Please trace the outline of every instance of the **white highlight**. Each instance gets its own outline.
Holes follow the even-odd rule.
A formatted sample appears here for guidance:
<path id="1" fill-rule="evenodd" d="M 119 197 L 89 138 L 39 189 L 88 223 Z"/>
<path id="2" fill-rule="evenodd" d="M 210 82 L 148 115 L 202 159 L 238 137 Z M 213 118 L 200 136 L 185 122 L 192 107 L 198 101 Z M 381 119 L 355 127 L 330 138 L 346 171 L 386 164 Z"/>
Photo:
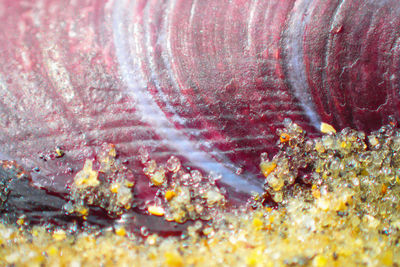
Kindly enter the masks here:
<path id="1" fill-rule="evenodd" d="M 286 41 L 287 61 L 286 63 L 288 71 L 288 79 L 293 89 L 293 91 L 296 97 L 300 102 L 306 115 L 316 129 L 320 128 L 321 121 L 319 116 L 316 112 L 307 84 L 304 62 L 303 39 L 305 28 L 308 23 L 313 10 L 310 7 L 313 1 L 309 0 L 296 1 L 296 2 L 291 14 L 286 32 Z"/>
<path id="2" fill-rule="evenodd" d="M 138 42 L 129 43 L 129 37 L 130 36 L 140 36 L 138 27 L 134 24 L 133 33 L 127 36 L 124 31 L 127 24 L 124 23 L 124 7 L 131 3 L 135 4 L 135 1 L 131 2 L 128 0 L 121 0 L 115 2 L 113 13 L 113 23 L 114 43 L 120 71 L 125 82 L 129 89 L 129 94 L 136 100 L 135 107 L 141 116 L 142 121 L 152 125 L 157 134 L 161 136 L 166 144 L 177 151 L 189 160 L 208 172 L 214 171 L 222 175 L 221 181 L 225 184 L 229 185 L 238 192 L 250 194 L 252 192 L 262 192 L 262 188 L 260 182 L 248 180 L 234 173 L 235 166 L 224 165 L 216 161 L 200 148 L 199 144 L 192 141 L 180 131 L 176 129 L 168 119 L 149 93 L 142 74 L 138 57 L 134 55 L 142 53 Z M 130 47 L 136 44 L 131 52 Z"/>

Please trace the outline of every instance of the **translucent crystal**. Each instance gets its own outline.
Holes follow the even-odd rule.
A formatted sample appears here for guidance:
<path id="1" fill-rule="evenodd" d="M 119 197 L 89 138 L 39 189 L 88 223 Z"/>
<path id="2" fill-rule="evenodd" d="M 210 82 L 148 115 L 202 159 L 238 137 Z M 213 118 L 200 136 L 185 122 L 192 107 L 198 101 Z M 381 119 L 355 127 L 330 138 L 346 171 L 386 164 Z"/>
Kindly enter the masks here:
<path id="1" fill-rule="evenodd" d="M 203 177 L 200 171 L 198 170 L 193 170 L 190 172 L 191 178 L 192 176 L 193 183 L 197 184 L 198 183 L 201 181 Z"/>
<path id="2" fill-rule="evenodd" d="M 269 161 L 268 153 L 264 152 L 260 155 L 261 162 L 265 162 Z"/>
<path id="3" fill-rule="evenodd" d="M 157 167 L 157 164 L 155 160 L 150 160 L 145 163 L 145 168 L 143 170 L 146 175 L 149 175 L 155 172 Z"/>
<path id="4" fill-rule="evenodd" d="M 142 164 L 145 164 L 149 159 L 149 154 L 148 150 L 143 147 L 141 147 L 138 152 L 139 154 L 139 158 Z"/>
<path id="5" fill-rule="evenodd" d="M 180 160 L 176 157 L 175 156 L 171 156 L 168 160 L 166 165 L 167 169 L 171 172 L 176 172 L 181 168 L 181 164 Z"/>

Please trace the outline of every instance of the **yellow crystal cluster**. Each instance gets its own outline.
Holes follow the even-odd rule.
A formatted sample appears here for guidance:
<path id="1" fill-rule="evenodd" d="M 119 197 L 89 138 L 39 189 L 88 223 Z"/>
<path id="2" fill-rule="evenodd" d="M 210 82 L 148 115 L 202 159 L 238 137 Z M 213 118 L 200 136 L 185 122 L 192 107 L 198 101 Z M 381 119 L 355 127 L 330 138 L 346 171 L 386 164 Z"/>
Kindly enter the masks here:
<path id="1" fill-rule="evenodd" d="M 76 214 L 86 218 L 89 212 L 89 205 L 96 205 L 106 210 L 110 215 L 115 216 L 120 215 L 125 211 L 130 209 L 133 204 L 133 194 L 131 189 L 134 186 L 133 173 L 124 166 L 116 159 L 117 153 L 114 145 L 110 144 L 105 144 L 102 148 L 98 155 L 96 163 L 99 166 L 97 170 L 93 168 L 93 164 L 94 160 L 87 159 L 82 170 L 77 173 L 74 179 L 74 182 L 71 187 L 71 200 L 63 207 L 67 214 Z"/>
<path id="2" fill-rule="evenodd" d="M 163 237 L 153 234 L 144 239 L 137 236 L 129 236 L 124 229 L 119 228 L 114 231 L 105 229 L 94 233 L 66 234 L 59 230 L 51 234 L 42 227 L 35 227 L 29 231 L 20 227 L 0 225 L 0 262 L 5 265 L 28 266 L 172 266 L 218 266 L 222 265 L 239 266 L 341 266 L 392 266 L 400 262 L 399 231 L 400 225 L 393 225 L 390 232 L 382 232 L 383 219 L 370 215 L 356 214 L 358 195 L 348 194 L 344 197 L 340 191 L 322 195 L 312 201 L 305 201 L 300 197 L 287 197 L 286 206 L 276 209 L 260 207 L 255 210 L 240 210 L 230 213 L 221 213 L 211 224 L 198 221 L 188 228 L 185 234 L 180 237 Z"/>
<path id="3" fill-rule="evenodd" d="M 149 159 L 148 154 L 145 150 L 140 150 L 141 158 L 144 165 L 144 172 L 149 179 L 151 184 L 159 189 L 158 193 L 154 199 L 154 203 L 148 207 L 149 214 L 159 216 L 164 216 L 166 220 L 180 223 L 184 223 L 188 220 L 194 220 L 198 219 L 207 220 L 211 219 L 224 205 L 226 200 L 220 189 L 215 184 L 215 180 L 211 177 L 204 177 L 201 172 L 197 170 L 193 170 L 189 171 L 182 167 L 179 159 L 172 155 L 167 161 L 165 165 L 157 164 L 155 160 Z"/>

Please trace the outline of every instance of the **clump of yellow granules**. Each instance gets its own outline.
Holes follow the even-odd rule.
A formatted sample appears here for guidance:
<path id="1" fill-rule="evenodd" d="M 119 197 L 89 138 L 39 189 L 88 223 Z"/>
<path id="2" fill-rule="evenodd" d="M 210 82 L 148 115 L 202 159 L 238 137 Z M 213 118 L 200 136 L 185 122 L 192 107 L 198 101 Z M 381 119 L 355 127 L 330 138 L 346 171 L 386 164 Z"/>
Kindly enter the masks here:
<path id="1" fill-rule="evenodd" d="M 132 172 L 116 158 L 117 154 L 114 144 L 104 144 L 100 152 L 96 163 L 100 166 L 98 170 L 93 167 L 93 160 L 87 159 L 82 170 L 77 173 L 71 186 L 70 191 L 71 200 L 64 205 L 64 209 L 67 214 L 75 214 L 86 219 L 90 212 L 89 205 L 95 205 L 102 207 L 112 216 L 118 216 L 130 209 L 133 204 L 133 194 L 131 189 L 134 185 L 134 178 Z"/>
<path id="2" fill-rule="evenodd" d="M 148 153 L 145 149 L 141 149 L 140 154 L 141 160 L 144 167 L 143 171 L 148 178 L 152 186 L 158 188 L 160 194 L 153 199 L 156 204 L 152 204 L 147 207 L 147 210 L 150 215 L 163 216 L 166 220 L 180 223 L 184 223 L 188 220 L 195 220 L 200 219 L 205 220 L 209 220 L 223 208 L 226 201 L 225 197 L 219 188 L 215 183 L 215 179 L 210 176 L 203 176 L 201 172 L 197 170 L 193 170 L 189 171 L 182 167 L 180 161 L 177 157 L 172 156 L 167 160 L 166 164 L 159 164 L 154 160 L 150 159 Z"/>
<path id="3" fill-rule="evenodd" d="M 266 195 L 270 195 L 278 204 L 273 208 L 261 205 L 260 196 L 254 198 L 256 205 L 228 211 L 221 209 L 212 221 L 197 220 L 179 237 L 162 237 L 152 233 L 146 238 L 128 233 L 122 226 L 93 233 L 68 234 L 59 229 L 49 232 L 43 227 L 26 228 L 23 224 L 11 225 L 0 225 L 0 262 L 5 265 L 30 266 L 219 266 L 360 266 L 397 266 L 400 262 L 400 208 L 399 204 L 400 188 L 399 170 L 400 158 L 400 132 L 389 125 L 366 137 L 363 133 L 347 129 L 336 134 L 331 128 L 322 138 L 308 139 L 302 129 L 290 121 L 286 121 L 287 127 L 280 132 L 281 151 L 271 161 L 263 154 L 261 167 L 266 179 Z M 181 192 L 166 185 L 163 195 L 167 204 L 174 200 Z M 165 167 L 170 173 L 176 173 L 180 168 L 178 160 L 172 159 L 173 163 Z M 156 186 L 166 183 L 166 178 L 152 180 L 154 171 L 147 170 L 152 183 Z M 159 206 L 150 208 L 149 214 L 162 216 Z M 288 159 L 297 158 L 296 164 Z M 147 165 L 156 170 L 159 166 Z M 309 173 L 301 173 L 306 167 Z"/>
<path id="4" fill-rule="evenodd" d="M 364 218 L 352 213 L 355 204 L 349 204 L 343 212 L 348 212 L 348 217 L 338 214 L 342 193 L 336 192 L 322 197 L 327 203 L 321 206 L 319 200 L 308 203 L 295 198 L 288 199 L 286 207 L 277 209 L 259 208 L 254 211 L 238 211 L 234 213 L 224 213 L 210 226 L 199 221 L 195 225 L 188 228 L 185 238 L 179 237 L 161 237 L 154 234 L 145 239 L 137 237 L 128 237 L 119 230 L 102 230 L 101 235 L 83 233 L 75 235 L 60 235 L 60 229 L 51 234 L 43 228 L 35 227 L 30 230 L 23 230 L 13 226 L 0 225 L 0 262 L 6 265 L 37 266 L 111 266 L 119 265 L 156 266 L 217 266 L 221 265 L 242 266 L 355 266 L 366 264 L 370 266 L 391 266 L 400 260 L 400 249 L 397 244 L 399 236 L 398 232 L 384 233 L 379 230 L 382 220 L 371 215 Z M 400 222 L 396 220 L 397 227 L 400 227 Z"/>

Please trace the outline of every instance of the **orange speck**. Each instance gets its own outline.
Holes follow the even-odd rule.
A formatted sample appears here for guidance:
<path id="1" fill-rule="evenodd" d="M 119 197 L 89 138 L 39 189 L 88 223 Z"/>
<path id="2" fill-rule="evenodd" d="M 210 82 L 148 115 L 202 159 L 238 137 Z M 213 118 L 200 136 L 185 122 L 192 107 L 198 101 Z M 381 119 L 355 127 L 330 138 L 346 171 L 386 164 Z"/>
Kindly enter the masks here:
<path id="1" fill-rule="evenodd" d="M 168 192 L 167 190 L 165 194 L 165 198 L 168 202 L 169 201 L 174 197 L 177 195 L 176 194 L 174 191 L 168 190 Z"/>
<path id="2" fill-rule="evenodd" d="M 384 196 L 387 192 L 388 187 L 384 184 L 382 184 L 381 191 L 381 192 Z"/>
<path id="3" fill-rule="evenodd" d="M 321 193 L 317 186 L 315 185 L 313 185 L 312 188 L 312 194 L 314 198 L 319 198 L 321 197 Z"/>
<path id="4" fill-rule="evenodd" d="M 21 224 L 22 226 L 25 222 L 23 218 L 19 218 L 16 223 L 21 226 Z"/>
<path id="5" fill-rule="evenodd" d="M 281 143 L 285 143 L 289 141 L 291 139 L 290 135 L 286 133 L 282 133 L 280 136 L 280 141 Z"/>

